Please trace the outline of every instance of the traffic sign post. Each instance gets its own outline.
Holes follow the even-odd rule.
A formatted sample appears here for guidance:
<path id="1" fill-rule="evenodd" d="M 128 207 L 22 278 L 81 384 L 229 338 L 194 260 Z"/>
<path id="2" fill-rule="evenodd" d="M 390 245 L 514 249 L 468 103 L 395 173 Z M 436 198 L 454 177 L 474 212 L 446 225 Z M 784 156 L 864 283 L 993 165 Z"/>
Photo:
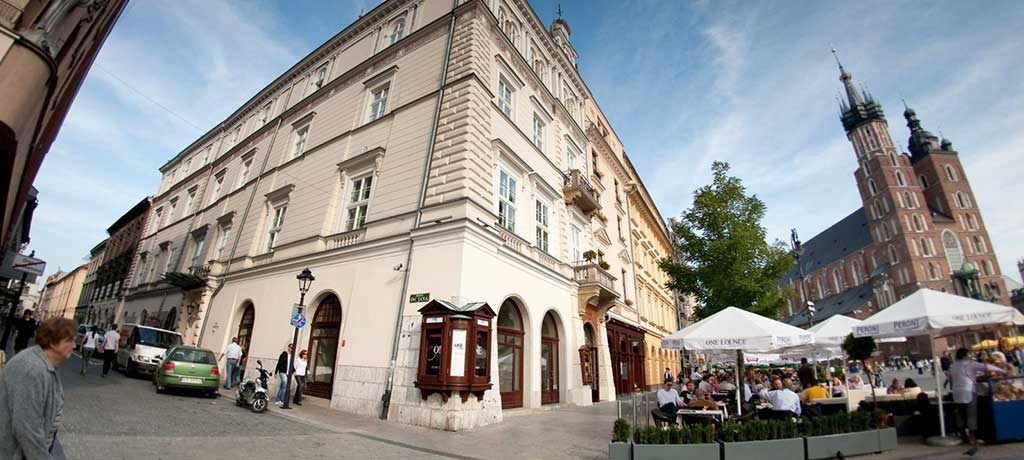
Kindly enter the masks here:
<path id="1" fill-rule="evenodd" d="M 20 254 L 16 254 L 12 268 L 21 272 L 22 274 L 18 291 L 6 319 L 4 330 L 0 339 L 0 350 L 6 350 L 8 341 L 17 312 L 20 306 L 20 301 L 28 277 L 30 274 L 34 277 L 42 275 L 45 269 L 45 262 L 39 259 L 34 259 L 35 250 L 28 257 Z"/>
<path id="2" fill-rule="evenodd" d="M 306 326 L 307 320 L 303 313 L 298 313 L 294 315 L 289 323 L 296 328 L 302 328 L 305 324 Z"/>

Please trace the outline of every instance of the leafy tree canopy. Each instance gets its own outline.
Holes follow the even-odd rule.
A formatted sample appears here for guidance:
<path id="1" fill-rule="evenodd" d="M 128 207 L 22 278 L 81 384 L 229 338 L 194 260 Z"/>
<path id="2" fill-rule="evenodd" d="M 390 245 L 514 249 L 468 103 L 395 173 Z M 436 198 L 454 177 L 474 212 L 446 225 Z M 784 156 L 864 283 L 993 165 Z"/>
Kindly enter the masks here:
<path id="1" fill-rule="evenodd" d="M 792 256 L 783 242 L 778 240 L 770 244 L 766 240 L 766 232 L 761 223 L 766 211 L 764 203 L 754 195 L 748 196 L 740 179 L 729 175 L 730 165 L 724 162 L 713 162 L 713 182 L 696 190 L 692 207 L 683 212 L 679 221 L 674 223 L 672 230 L 677 237 L 676 248 L 680 257 L 676 260 L 664 259 L 659 265 L 669 276 L 668 286 L 682 293 L 695 295 L 697 303 L 696 315 L 698 319 L 705 318 L 729 306 L 733 306 L 776 319 L 787 297 L 778 284 L 780 277 L 789 270 L 793 262 Z"/>

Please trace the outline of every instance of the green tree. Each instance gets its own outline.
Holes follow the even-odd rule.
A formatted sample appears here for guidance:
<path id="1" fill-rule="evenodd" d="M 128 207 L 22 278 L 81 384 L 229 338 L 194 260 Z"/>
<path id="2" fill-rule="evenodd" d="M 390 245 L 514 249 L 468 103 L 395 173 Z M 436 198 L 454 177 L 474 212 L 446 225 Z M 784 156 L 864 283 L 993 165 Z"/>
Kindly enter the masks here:
<path id="1" fill-rule="evenodd" d="M 672 230 L 677 237 L 675 245 L 679 256 L 677 260 L 663 259 L 659 265 L 669 276 L 668 286 L 682 293 L 695 295 L 697 303 L 696 315 L 698 319 L 705 318 L 729 306 L 733 306 L 776 319 L 788 295 L 778 285 L 779 278 L 791 268 L 793 261 L 791 254 L 783 242 L 778 240 L 770 244 L 766 240 L 766 232 L 761 223 L 767 207 L 756 195 L 748 196 L 741 180 L 728 174 L 730 167 L 728 163 L 715 161 L 712 166 L 713 182 L 696 190 L 694 194 L 693 206 L 682 213 L 679 221 L 674 223 Z"/>

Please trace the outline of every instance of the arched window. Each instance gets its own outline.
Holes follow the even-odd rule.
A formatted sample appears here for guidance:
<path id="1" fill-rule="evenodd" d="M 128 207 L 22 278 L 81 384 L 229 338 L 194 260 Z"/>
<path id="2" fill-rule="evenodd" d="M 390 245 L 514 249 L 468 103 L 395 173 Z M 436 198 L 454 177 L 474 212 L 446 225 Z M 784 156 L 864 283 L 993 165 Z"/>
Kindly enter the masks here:
<path id="1" fill-rule="evenodd" d="M 931 280 L 937 280 L 940 278 L 940 274 L 938 271 L 937 267 L 933 263 L 929 263 L 928 266 L 928 273 Z"/>
<path id="2" fill-rule="evenodd" d="M 887 199 L 883 196 L 880 201 L 883 209 L 884 213 L 888 214 L 890 210 L 890 206 Z"/>
<path id="3" fill-rule="evenodd" d="M 818 295 L 818 299 L 820 300 L 825 298 L 825 289 L 823 277 L 819 276 L 816 281 L 817 285 Z"/>
<path id="4" fill-rule="evenodd" d="M 921 248 L 924 256 L 931 256 L 932 254 L 931 249 L 926 239 L 921 237 L 920 242 Z"/>
<path id="5" fill-rule="evenodd" d="M 984 275 L 989 276 L 993 274 L 991 263 L 989 260 L 985 260 L 981 263 Z"/>
<path id="6" fill-rule="evenodd" d="M 924 226 L 923 221 L 920 215 L 914 214 L 912 217 L 914 230 L 918 232 L 920 232 L 924 231 Z"/>
<path id="7" fill-rule="evenodd" d="M 980 236 L 975 235 L 972 238 L 973 245 L 976 253 L 982 254 L 986 252 L 986 246 L 984 240 Z"/>
<path id="8" fill-rule="evenodd" d="M 859 286 L 862 282 L 861 268 L 859 261 L 853 261 L 851 270 L 852 272 L 854 284 L 855 286 Z"/>
<path id="9" fill-rule="evenodd" d="M 877 188 L 873 180 L 874 179 L 869 179 L 868 184 L 869 189 L 870 193 L 871 196 L 875 196 L 878 193 Z"/>
<path id="10" fill-rule="evenodd" d="M 897 207 L 900 208 L 905 208 L 908 206 L 907 205 L 904 200 L 904 196 L 900 194 L 896 194 L 897 203 Z"/>
<path id="11" fill-rule="evenodd" d="M 838 269 L 834 269 L 832 275 L 833 273 L 833 280 L 836 294 L 843 291 L 843 285 L 842 278 Z"/>
<path id="12" fill-rule="evenodd" d="M 873 201 L 871 206 L 872 216 L 870 216 L 874 219 L 878 219 L 882 217 L 882 215 L 880 207 L 877 201 Z"/>
<path id="13" fill-rule="evenodd" d="M 920 184 L 923 189 L 927 189 L 929 186 L 927 179 L 924 175 L 919 175 L 919 180 Z"/>
<path id="14" fill-rule="evenodd" d="M 945 164 L 945 169 L 948 180 L 953 181 L 958 181 L 957 176 L 952 166 L 947 164 L 946 166 Z"/>
<path id="15" fill-rule="evenodd" d="M 917 203 L 914 195 L 909 192 L 905 192 L 903 194 L 905 206 L 909 208 L 917 208 Z"/>
<path id="16" fill-rule="evenodd" d="M 899 260 L 898 255 L 896 249 L 894 245 L 889 245 L 888 248 L 889 253 L 890 263 L 894 265 L 899 263 Z"/>
<path id="17" fill-rule="evenodd" d="M 506 299 L 499 310 L 497 323 L 498 329 L 498 380 L 503 409 L 522 407 L 523 403 L 523 356 L 524 336 L 523 323 L 519 308 L 514 300 Z"/>
<path id="18" fill-rule="evenodd" d="M 899 166 L 899 164 L 896 156 L 894 153 L 890 152 L 889 154 L 889 158 L 892 166 Z"/>
<path id="19" fill-rule="evenodd" d="M 865 126 L 865 134 L 869 147 L 873 150 L 878 147 L 877 142 L 874 131 L 870 125 Z"/>
<path id="20" fill-rule="evenodd" d="M 901 171 L 896 171 L 895 175 L 897 180 L 898 185 L 902 187 L 907 185 L 903 175 Z"/>
<path id="21" fill-rule="evenodd" d="M 965 194 L 960 191 L 956 191 L 955 196 L 956 200 L 959 207 L 965 209 L 970 207 L 970 202 Z"/>
<path id="22" fill-rule="evenodd" d="M 553 314 L 549 311 L 543 319 L 541 331 L 541 382 L 542 404 L 559 403 L 559 355 L 558 351 L 559 335 Z"/>
<path id="23" fill-rule="evenodd" d="M 406 22 L 406 17 L 403 13 L 403 15 L 396 19 L 392 22 L 391 27 L 389 38 L 389 44 L 393 44 L 403 38 L 405 30 Z"/>
<path id="24" fill-rule="evenodd" d="M 238 339 L 238 343 L 243 352 L 243 364 L 239 366 L 245 368 L 244 360 L 249 356 L 249 350 L 251 342 L 255 318 L 255 310 L 252 303 L 248 303 L 243 312 L 238 328 L 236 336 Z"/>
<path id="25" fill-rule="evenodd" d="M 975 218 L 973 214 L 968 214 L 967 217 L 967 227 L 972 230 L 976 230 L 977 228 L 977 223 Z"/>
<path id="26" fill-rule="evenodd" d="M 308 382 L 304 390 L 311 395 L 323 398 L 331 398 L 333 394 L 333 386 L 339 345 L 342 316 L 342 311 L 340 301 L 336 295 L 329 294 L 319 302 L 310 327 L 309 351 L 308 356 L 309 367 Z"/>
<path id="27" fill-rule="evenodd" d="M 880 226 L 880 230 L 883 242 L 884 241 L 888 241 L 890 238 L 890 236 L 887 222 L 882 221 Z"/>
<path id="28" fill-rule="evenodd" d="M 964 261 L 962 250 L 959 240 L 952 231 L 947 229 L 942 232 L 942 241 L 950 272 L 954 272 L 960 269 Z"/>

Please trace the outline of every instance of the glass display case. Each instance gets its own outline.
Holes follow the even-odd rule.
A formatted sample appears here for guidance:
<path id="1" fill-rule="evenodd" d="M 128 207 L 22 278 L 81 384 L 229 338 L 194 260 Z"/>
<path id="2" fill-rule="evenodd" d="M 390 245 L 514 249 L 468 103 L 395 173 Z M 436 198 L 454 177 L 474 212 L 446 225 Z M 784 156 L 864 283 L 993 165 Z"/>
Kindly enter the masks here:
<path id="1" fill-rule="evenodd" d="M 991 411 L 979 411 L 979 418 L 985 412 L 990 412 L 990 432 L 988 438 L 996 442 L 1003 442 L 1024 439 L 1024 376 L 1014 376 L 1016 377 L 992 378 L 983 383 L 988 396 L 978 402 L 988 402 Z M 980 419 L 978 425 L 982 425 Z"/>

